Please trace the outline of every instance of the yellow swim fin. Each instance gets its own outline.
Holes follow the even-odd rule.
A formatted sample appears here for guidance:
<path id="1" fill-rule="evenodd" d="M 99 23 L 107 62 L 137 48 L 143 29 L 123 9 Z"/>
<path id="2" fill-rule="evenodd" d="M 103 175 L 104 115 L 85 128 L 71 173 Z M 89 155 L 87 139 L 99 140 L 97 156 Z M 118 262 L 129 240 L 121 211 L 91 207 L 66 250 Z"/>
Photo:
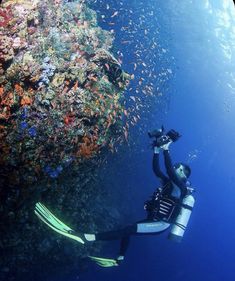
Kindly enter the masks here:
<path id="1" fill-rule="evenodd" d="M 58 233 L 76 241 L 83 244 L 85 243 L 83 240 L 75 231 L 65 224 L 50 212 L 42 203 L 38 202 L 35 207 L 34 213 L 38 216 L 38 218 L 52 229 Z"/>
<path id="2" fill-rule="evenodd" d="M 113 259 L 102 258 L 93 256 L 90 256 L 88 257 L 98 265 L 102 267 L 109 267 L 118 266 L 117 260 Z"/>

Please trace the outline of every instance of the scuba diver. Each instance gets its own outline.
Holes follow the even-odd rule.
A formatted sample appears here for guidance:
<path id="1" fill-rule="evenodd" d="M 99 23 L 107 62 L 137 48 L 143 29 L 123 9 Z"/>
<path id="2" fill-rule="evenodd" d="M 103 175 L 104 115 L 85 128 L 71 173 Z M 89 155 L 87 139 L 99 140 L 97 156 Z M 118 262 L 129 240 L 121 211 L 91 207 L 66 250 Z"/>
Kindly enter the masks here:
<path id="1" fill-rule="evenodd" d="M 192 195 L 194 190 L 188 180 L 191 172 L 190 167 L 183 163 L 172 164 L 169 149 L 170 143 L 177 141 L 180 136 L 178 132 L 171 130 L 165 134 L 163 126 L 162 128 L 148 133 L 149 137 L 154 139 L 152 144 L 154 152 L 152 164 L 155 175 L 159 178 L 161 185 L 153 194 L 149 200 L 144 203 L 144 208 L 147 212 L 147 218 L 118 230 L 97 233 L 95 234 L 76 232 L 57 218 L 41 203 L 37 203 L 34 212 L 42 221 L 55 231 L 82 244 L 98 241 L 116 240 L 120 240 L 120 248 L 119 253 L 116 259 L 112 259 L 90 256 L 88 257 L 102 267 L 118 266 L 124 259 L 125 254 L 128 247 L 131 235 L 147 235 L 151 234 L 156 235 L 163 233 L 172 225 L 168 238 L 177 242 L 181 242 L 191 214 L 195 201 Z M 162 150 L 167 174 L 166 176 L 160 169 L 159 160 L 159 155 Z"/>

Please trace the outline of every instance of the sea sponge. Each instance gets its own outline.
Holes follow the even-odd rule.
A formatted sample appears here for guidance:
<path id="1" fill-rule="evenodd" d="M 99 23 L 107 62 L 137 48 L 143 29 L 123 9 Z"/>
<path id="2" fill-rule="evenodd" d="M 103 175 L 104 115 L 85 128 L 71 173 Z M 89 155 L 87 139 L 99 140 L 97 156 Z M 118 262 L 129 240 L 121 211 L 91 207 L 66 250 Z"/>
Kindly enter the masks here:
<path id="1" fill-rule="evenodd" d="M 62 85 L 64 82 L 65 78 L 65 74 L 61 73 L 56 73 L 54 76 L 53 81 L 52 79 L 52 84 L 54 87 L 58 87 Z"/>
<path id="2" fill-rule="evenodd" d="M 18 80 L 19 74 L 21 69 L 21 65 L 18 63 L 12 63 L 6 71 L 5 75 L 7 79 L 12 80 L 10 79 L 14 80 Z"/>
<path id="3" fill-rule="evenodd" d="M 3 64 L 8 61 L 12 59 L 13 59 L 14 55 L 13 45 L 13 41 L 12 38 L 9 37 L 0 33 L 0 63 Z"/>

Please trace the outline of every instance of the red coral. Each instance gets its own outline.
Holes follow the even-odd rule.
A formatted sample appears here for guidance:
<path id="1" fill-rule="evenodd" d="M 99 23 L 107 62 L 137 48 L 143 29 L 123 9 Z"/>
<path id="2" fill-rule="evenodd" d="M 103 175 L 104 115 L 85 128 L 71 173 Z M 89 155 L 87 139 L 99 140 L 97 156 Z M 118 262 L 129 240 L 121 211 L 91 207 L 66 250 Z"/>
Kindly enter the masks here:
<path id="1" fill-rule="evenodd" d="M 12 10 L 11 9 L 11 5 L 9 5 L 5 8 L 0 8 L 0 27 L 6 27 L 11 20 L 12 20 L 13 16 Z"/>
<path id="2" fill-rule="evenodd" d="M 75 118 L 75 117 L 70 115 L 66 115 L 64 118 L 64 123 L 67 125 L 69 125 L 74 122 Z"/>

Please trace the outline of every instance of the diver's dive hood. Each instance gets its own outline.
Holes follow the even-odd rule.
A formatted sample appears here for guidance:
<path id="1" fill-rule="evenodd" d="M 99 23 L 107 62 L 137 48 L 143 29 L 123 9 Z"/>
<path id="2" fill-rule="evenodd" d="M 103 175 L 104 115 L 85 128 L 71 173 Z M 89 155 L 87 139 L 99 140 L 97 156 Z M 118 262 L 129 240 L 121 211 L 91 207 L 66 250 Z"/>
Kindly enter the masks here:
<path id="1" fill-rule="evenodd" d="M 174 222 L 170 233 L 169 234 L 168 238 L 171 240 L 178 242 L 181 242 L 185 231 L 192 212 L 192 211 L 195 201 L 194 197 L 190 194 L 185 196 L 182 201 L 182 205 L 179 213 Z"/>

